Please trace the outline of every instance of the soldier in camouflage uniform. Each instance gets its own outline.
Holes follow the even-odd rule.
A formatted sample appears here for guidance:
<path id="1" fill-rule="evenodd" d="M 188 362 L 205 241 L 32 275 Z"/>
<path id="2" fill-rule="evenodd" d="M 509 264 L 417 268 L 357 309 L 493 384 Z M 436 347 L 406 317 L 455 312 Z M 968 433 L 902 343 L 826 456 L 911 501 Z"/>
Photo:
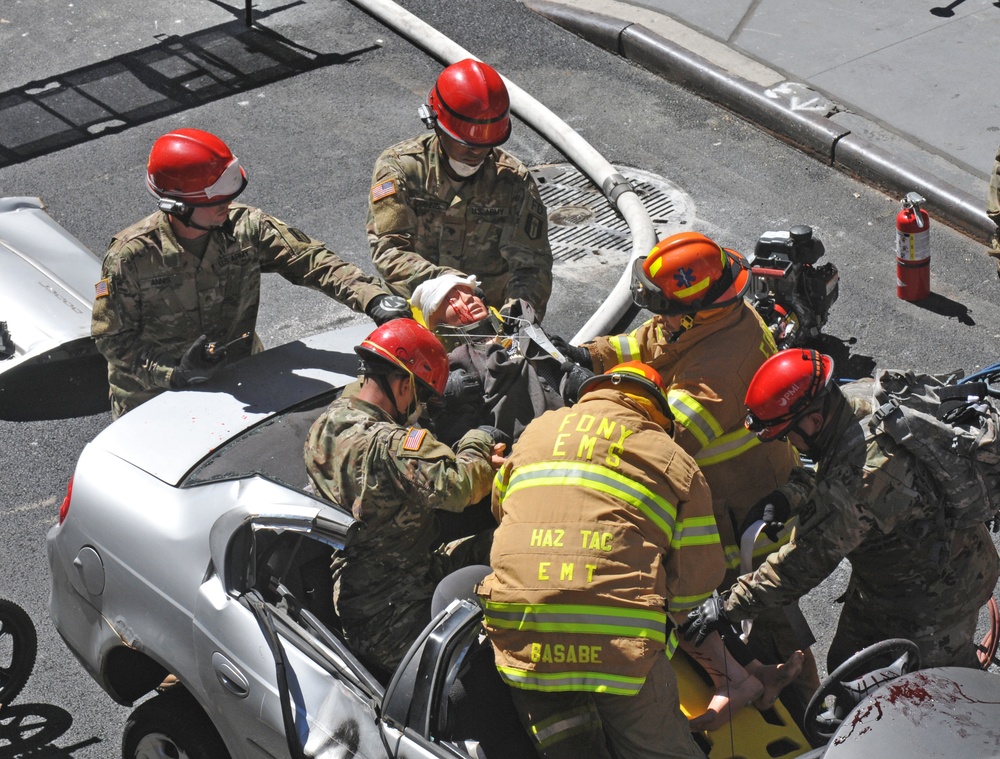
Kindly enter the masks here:
<path id="1" fill-rule="evenodd" d="M 987 198 L 987 214 L 997 227 L 992 238 L 990 255 L 997 259 L 998 275 L 1000 277 L 1000 147 L 998 149 L 990 180 Z"/>
<path id="2" fill-rule="evenodd" d="M 543 317 L 552 287 L 552 256 L 547 237 L 547 215 L 534 181 L 522 163 L 499 147 L 510 135 L 509 98 L 501 77 L 486 64 L 467 59 L 444 69 L 420 114 L 434 132 L 402 142 L 384 151 L 375 164 L 370 194 L 367 230 L 372 258 L 380 274 L 396 292 L 408 298 L 419 283 L 446 273 L 472 273 L 481 281 L 487 305 L 500 309 L 519 298 L 531 304 L 539 320 Z"/>
<path id="3" fill-rule="evenodd" d="M 770 518 L 780 522 L 789 509 L 798 507 L 799 523 L 791 541 L 754 573 L 740 577 L 724 603 L 717 598 L 705 602 L 685 625 L 689 633 L 714 627 L 721 615 L 735 621 L 752 618 L 762 609 L 797 599 L 819 584 L 847 557 L 853 569 L 838 627 L 828 655 L 828 668 L 832 670 L 861 648 L 887 638 L 909 638 L 919 647 L 922 666 L 979 666 L 973 641 L 979 610 L 990 597 L 997 582 L 1000 561 L 985 524 L 964 530 L 938 524 L 937 511 L 942 507 L 920 475 L 916 462 L 905 450 L 890 448 L 891 442 L 874 436 L 866 422 L 874 410 L 870 393 L 846 394 L 832 382 L 833 360 L 815 351 L 792 349 L 773 356 L 759 370 L 747 394 L 751 425 L 766 441 L 786 436 L 797 448 L 819 462 L 816 474 L 798 468 L 788 483 L 772 494 Z"/>
<path id="4" fill-rule="evenodd" d="M 159 198 L 159 211 L 114 236 L 104 260 L 101 280 L 96 284 L 92 328 L 97 347 L 108 360 L 113 414 L 115 418 L 165 390 L 182 388 L 206 379 L 227 359 L 237 361 L 262 347 L 254 334 L 260 297 L 261 272 L 277 272 L 293 283 L 316 288 L 354 309 L 367 313 L 378 323 L 405 314 L 406 302 L 388 292 L 380 281 L 339 258 L 318 241 L 255 208 L 230 203 L 246 186 L 246 174 L 225 144 L 212 134 L 195 129 L 181 129 L 158 138 L 151 151 L 147 177 L 150 190 Z"/>
<path id="5" fill-rule="evenodd" d="M 501 448 L 487 431 L 471 430 L 456 443 L 454 452 L 423 428 L 409 426 L 419 413 L 422 403 L 441 395 L 448 375 L 447 357 L 439 341 L 426 329 L 410 319 L 398 319 L 381 326 L 355 349 L 362 358 L 360 389 L 352 397 L 338 398 L 312 426 L 305 447 L 305 464 L 318 494 L 351 511 L 364 527 L 346 549 L 333 555 L 334 603 L 346 641 L 357 654 L 387 675 L 393 671 L 421 630 L 429 623 L 432 597 L 437 582 L 450 571 L 471 564 L 483 564 L 488 559 L 492 531 L 440 546 L 437 510 L 460 512 L 490 493 L 494 470 L 502 463 Z"/>

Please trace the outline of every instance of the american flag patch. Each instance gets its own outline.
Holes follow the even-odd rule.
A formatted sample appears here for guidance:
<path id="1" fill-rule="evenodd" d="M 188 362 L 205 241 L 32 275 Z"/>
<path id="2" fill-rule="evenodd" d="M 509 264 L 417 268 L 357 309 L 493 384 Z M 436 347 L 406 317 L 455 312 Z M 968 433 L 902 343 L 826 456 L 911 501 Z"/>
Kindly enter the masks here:
<path id="1" fill-rule="evenodd" d="M 414 451 L 418 451 L 427 433 L 427 429 L 415 428 L 410 428 L 410 429 L 402 445 L 403 450 Z"/>
<path id="2" fill-rule="evenodd" d="M 107 297 L 109 294 L 109 283 L 108 279 L 102 279 L 97 283 L 95 285 L 95 298 Z"/>
<path id="3" fill-rule="evenodd" d="M 396 184 L 394 180 L 388 180 L 371 188 L 371 198 L 372 202 L 379 200 L 392 195 L 396 193 Z"/>

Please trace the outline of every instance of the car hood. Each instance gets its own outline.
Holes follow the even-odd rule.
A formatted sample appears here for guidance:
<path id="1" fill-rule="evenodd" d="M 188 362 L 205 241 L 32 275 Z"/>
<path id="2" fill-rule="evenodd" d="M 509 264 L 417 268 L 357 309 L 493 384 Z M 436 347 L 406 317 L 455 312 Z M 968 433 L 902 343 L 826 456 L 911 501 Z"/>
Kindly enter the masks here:
<path id="1" fill-rule="evenodd" d="M 373 330 L 370 322 L 320 334 L 273 348 L 221 369 L 210 381 L 189 390 L 162 393 L 123 416 L 99 434 L 89 445 L 99 447 L 169 484 L 178 485 L 187 473 L 210 453 L 247 430 L 285 411 L 353 381 L 357 377 L 358 359 L 353 349 Z"/>
<path id="2" fill-rule="evenodd" d="M 91 412 L 89 406 L 100 400 L 101 410 L 107 407 L 107 368 L 91 340 L 91 320 L 95 284 L 100 278 L 101 260 L 47 214 L 41 199 L 29 197 L 0 197 L 0 321 L 7 325 L 0 351 L 0 417 L 9 419 L 48 418 Z M 72 396 L 77 403 L 75 410 L 53 407 L 53 399 L 64 400 Z M 84 395 L 88 405 L 79 407 Z"/>
<path id="3" fill-rule="evenodd" d="M 975 757 L 996 756 L 996 749 L 1000 742 L 1000 681 L 994 673 L 962 668 L 947 667 L 916 671 L 888 682 L 860 703 L 846 718 L 830 742 L 824 755 L 825 759 L 859 759 L 873 757 L 888 759 Z"/>

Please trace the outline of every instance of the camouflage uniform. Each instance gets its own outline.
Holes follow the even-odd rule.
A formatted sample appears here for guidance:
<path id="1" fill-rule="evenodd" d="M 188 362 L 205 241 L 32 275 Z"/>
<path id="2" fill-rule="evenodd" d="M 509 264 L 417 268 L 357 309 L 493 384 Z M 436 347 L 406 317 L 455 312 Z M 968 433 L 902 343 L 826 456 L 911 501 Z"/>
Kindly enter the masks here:
<path id="1" fill-rule="evenodd" d="M 534 181 L 519 160 L 496 147 L 476 174 L 462 182 L 451 181 L 442 167 L 446 159 L 441 152 L 436 134 L 428 133 L 385 150 L 376 162 L 369 202 L 367 229 L 373 262 L 394 291 L 408 298 L 419 283 L 456 270 L 481 279 L 485 304 L 499 308 L 509 299 L 521 298 L 532 305 L 541 320 L 552 289 L 552 256 L 547 237 L 547 216 Z"/>
<path id="2" fill-rule="evenodd" d="M 305 462 L 310 477 L 320 495 L 350 510 L 365 527 L 345 550 L 333 555 L 334 603 L 346 640 L 355 652 L 391 672 L 429 620 L 434 586 L 445 574 L 466 564 L 485 563 L 489 550 L 489 535 L 462 543 L 457 554 L 453 545 L 441 550 L 438 544 L 439 527 L 434 509 L 459 512 L 490 494 L 492 479 L 492 437 L 476 429 L 466 434 L 456 445 L 457 454 L 423 429 L 400 426 L 383 409 L 356 398 L 340 398 L 312 425 L 305 446 Z"/>
<path id="3" fill-rule="evenodd" d="M 998 275 L 1000 277 L 1000 148 L 998 148 L 988 190 L 987 201 L 987 214 L 997 227 L 994 233 L 991 243 L 990 255 L 997 259 Z"/>
<path id="4" fill-rule="evenodd" d="M 166 214 L 158 212 L 115 235 L 105 257 L 93 312 L 92 331 L 97 347 L 108 360 L 113 412 L 115 418 L 171 387 L 172 372 L 191 343 L 204 333 L 211 340 L 225 343 L 255 329 L 260 297 L 261 272 L 277 272 L 291 282 L 317 289 L 358 311 L 363 311 L 372 299 L 387 292 L 378 280 L 343 260 L 314 239 L 255 208 L 233 204 L 226 229 L 212 230 L 206 251 L 200 260 L 180 246 Z M 261 344 L 255 339 L 235 343 L 228 351 L 229 361 L 245 358 Z"/>
<path id="5" fill-rule="evenodd" d="M 797 599 L 820 583 L 847 557 L 853 569 L 839 625 L 827 659 L 830 670 L 860 648 L 889 637 L 911 638 L 920 648 L 922 666 L 978 666 L 973 641 L 979 610 L 991 595 L 998 579 L 998 556 L 985 524 L 961 531 L 935 524 L 937 501 L 923 482 L 912 456 L 882 438 L 875 439 L 865 422 L 873 410 L 870 400 L 834 392 L 829 424 L 817 438 L 816 447 L 822 453 L 815 476 L 799 468 L 781 490 L 798 510 L 800 523 L 789 543 L 751 575 L 740 577 L 725 605 L 733 620 L 752 618 L 760 609 Z"/>

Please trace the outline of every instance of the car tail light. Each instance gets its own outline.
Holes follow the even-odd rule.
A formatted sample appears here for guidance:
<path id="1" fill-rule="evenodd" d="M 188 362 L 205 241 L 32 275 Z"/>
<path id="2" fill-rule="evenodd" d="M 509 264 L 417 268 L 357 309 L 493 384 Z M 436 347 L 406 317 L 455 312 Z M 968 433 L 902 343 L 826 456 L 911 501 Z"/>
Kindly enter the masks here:
<path id="1" fill-rule="evenodd" d="M 72 494 L 73 478 L 71 477 L 68 484 L 66 494 L 59 509 L 59 524 L 61 525 L 64 521 L 68 513 L 70 506 Z"/>

